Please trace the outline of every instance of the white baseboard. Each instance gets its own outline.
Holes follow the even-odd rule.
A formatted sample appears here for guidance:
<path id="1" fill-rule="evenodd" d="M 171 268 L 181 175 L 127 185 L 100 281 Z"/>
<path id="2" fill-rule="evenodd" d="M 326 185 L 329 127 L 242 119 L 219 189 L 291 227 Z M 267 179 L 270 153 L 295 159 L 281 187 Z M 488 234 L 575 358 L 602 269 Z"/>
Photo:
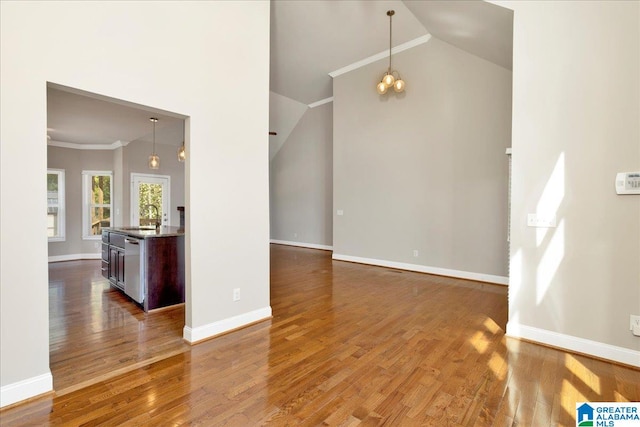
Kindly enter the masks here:
<path id="1" fill-rule="evenodd" d="M 4 407 L 48 392 L 53 391 L 53 380 L 51 372 L 3 386 L 0 389 L 0 407 Z"/>
<path id="2" fill-rule="evenodd" d="M 640 367 L 640 351 L 633 350 L 573 336 L 537 328 L 525 325 L 508 322 L 506 335 L 511 337 L 524 339 L 593 356 L 633 366 Z"/>
<path id="3" fill-rule="evenodd" d="M 273 314 L 270 306 L 212 323 L 194 328 L 185 326 L 183 330 L 183 339 L 190 343 L 195 343 L 239 328 L 263 320 L 270 318 Z"/>
<path id="4" fill-rule="evenodd" d="M 383 260 L 366 258 L 344 255 L 333 253 L 333 259 L 335 260 L 352 262 L 379 266 L 403 270 L 414 271 L 424 273 L 453 277 L 504 285 L 508 285 L 508 277 L 456 270 L 405 263 Z"/>
<path id="5" fill-rule="evenodd" d="M 270 242 L 271 243 L 290 246 L 302 247 L 307 248 L 324 250 L 331 251 L 333 250 L 333 246 L 324 245 L 309 243 L 299 242 L 287 241 L 271 239 Z"/>
<path id="6" fill-rule="evenodd" d="M 71 254 L 54 256 L 48 256 L 48 262 L 53 262 L 68 261 L 86 259 L 101 259 L 101 252 L 96 253 Z"/>

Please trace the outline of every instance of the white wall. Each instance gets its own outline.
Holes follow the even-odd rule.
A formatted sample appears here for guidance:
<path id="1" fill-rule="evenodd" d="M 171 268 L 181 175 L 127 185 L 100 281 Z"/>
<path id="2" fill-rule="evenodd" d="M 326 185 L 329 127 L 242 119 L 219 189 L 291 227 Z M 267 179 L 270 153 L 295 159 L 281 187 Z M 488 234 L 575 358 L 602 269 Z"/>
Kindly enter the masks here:
<path id="1" fill-rule="evenodd" d="M 270 315 L 269 298 L 268 124 L 269 44 L 269 2 L 0 2 L 0 123 L 0 206 L 0 307 L 0 350 L 1 406 L 51 389 L 48 350 L 48 310 L 45 170 L 47 166 L 46 127 L 46 81 L 169 111 L 178 111 L 190 115 L 186 140 L 189 159 L 186 166 L 187 244 L 187 339 L 197 339 Z M 219 76 L 222 70 L 232 70 L 237 85 L 220 84 L 211 76 Z M 242 288 L 242 301 L 232 303 L 233 288 Z"/>
<path id="2" fill-rule="evenodd" d="M 511 271 L 508 334 L 531 339 L 640 366 L 640 337 L 634 337 L 629 330 L 629 314 L 640 314 L 640 196 L 616 196 L 614 188 L 615 172 L 640 170 L 640 2 L 576 1 L 528 2 L 495 2 L 514 9 L 513 142 L 513 171 Z M 558 227 L 549 229 L 537 229 L 526 226 L 527 213 L 556 214 Z"/>
<path id="3" fill-rule="evenodd" d="M 309 109 L 308 105 L 302 103 L 270 91 L 269 124 L 269 129 L 277 134 L 269 136 L 269 158 L 271 162 L 298 123 L 300 119 Z"/>
<path id="4" fill-rule="evenodd" d="M 511 94 L 511 72 L 432 37 L 429 42 L 393 56 L 394 68 L 398 70 L 407 84 L 407 90 L 400 95 L 392 91 L 381 97 L 374 89 L 386 67 L 386 59 L 334 78 L 334 240 L 334 258 L 400 266 L 411 269 L 505 283 L 507 274 L 507 197 L 508 161 L 504 149 L 510 146 Z M 341 209 L 345 215 L 335 215 Z"/>
<path id="5" fill-rule="evenodd" d="M 313 108 L 308 108 L 274 157 L 270 163 L 270 198 L 271 220 L 271 240 L 323 248 L 329 248 L 332 244 L 332 202 L 333 196 L 332 173 L 332 116 L 332 102 Z"/>

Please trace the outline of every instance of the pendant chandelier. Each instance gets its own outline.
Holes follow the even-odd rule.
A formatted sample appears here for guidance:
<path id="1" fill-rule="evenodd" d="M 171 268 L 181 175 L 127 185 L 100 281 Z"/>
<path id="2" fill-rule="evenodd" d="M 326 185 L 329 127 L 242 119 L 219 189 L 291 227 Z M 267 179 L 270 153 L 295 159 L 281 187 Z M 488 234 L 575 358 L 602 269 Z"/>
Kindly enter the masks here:
<path id="1" fill-rule="evenodd" d="M 392 55 L 391 51 L 392 49 L 392 17 L 396 12 L 393 10 L 388 10 L 386 13 L 389 18 L 390 25 L 389 38 L 389 66 L 387 71 L 382 78 L 382 79 L 377 85 L 376 89 L 380 95 L 385 94 L 390 87 L 393 87 L 394 91 L 399 93 L 405 91 L 405 82 L 401 78 L 398 72 L 392 69 L 391 61 Z"/>
<path id="2" fill-rule="evenodd" d="M 179 148 L 177 156 L 178 156 L 178 161 L 180 162 L 184 162 L 186 158 L 185 144 L 184 139 L 184 119 L 182 122 L 182 133 L 183 141 L 181 147 Z"/>
<path id="3" fill-rule="evenodd" d="M 149 157 L 148 164 L 149 168 L 155 170 L 159 169 L 160 164 L 160 160 L 158 155 L 155 152 L 155 126 L 158 119 L 153 117 L 149 119 L 153 124 L 153 146 L 152 153 Z"/>

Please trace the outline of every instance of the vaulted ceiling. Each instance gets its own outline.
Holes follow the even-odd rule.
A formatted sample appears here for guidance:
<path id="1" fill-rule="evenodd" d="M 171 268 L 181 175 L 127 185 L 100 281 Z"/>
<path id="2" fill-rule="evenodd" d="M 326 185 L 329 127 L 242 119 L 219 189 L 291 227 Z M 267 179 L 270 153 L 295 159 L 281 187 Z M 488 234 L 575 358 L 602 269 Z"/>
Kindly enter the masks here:
<path id="1" fill-rule="evenodd" d="M 481 0 L 379 0 L 271 0 L 271 41 L 270 88 L 272 92 L 302 104 L 311 104 L 332 96 L 332 82 L 329 73 L 389 49 L 389 19 L 385 12 L 393 8 L 393 45 L 397 46 L 428 34 L 507 69 L 512 69 L 512 31 L 513 15 L 511 11 Z M 151 108 L 98 97 L 54 86 L 48 89 L 48 134 L 51 140 L 69 143 L 110 144 L 140 140 L 151 141 L 150 113 L 160 118 L 157 127 L 157 143 L 179 145 L 182 141 L 182 119 L 178 116 Z"/>
<path id="2" fill-rule="evenodd" d="M 329 73 L 382 52 L 389 51 L 389 20 L 386 11 L 394 9 L 392 38 L 394 47 L 428 34 L 507 69 L 512 69 L 512 11 L 480 0 L 451 0 L 321 1 L 274 0 L 271 4 L 271 91 L 305 104 L 310 104 L 332 96 L 332 83 Z"/>

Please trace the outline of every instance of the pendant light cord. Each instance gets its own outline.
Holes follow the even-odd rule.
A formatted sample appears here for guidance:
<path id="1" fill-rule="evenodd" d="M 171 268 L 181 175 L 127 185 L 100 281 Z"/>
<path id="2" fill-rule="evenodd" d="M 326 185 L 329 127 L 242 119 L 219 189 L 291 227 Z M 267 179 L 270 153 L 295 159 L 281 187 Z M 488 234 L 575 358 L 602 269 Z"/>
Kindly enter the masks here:
<path id="1" fill-rule="evenodd" d="M 157 119 L 154 119 L 153 122 L 153 155 L 155 155 L 155 131 L 156 123 Z"/>
<path id="2" fill-rule="evenodd" d="M 392 65 L 391 61 L 392 53 L 392 21 L 393 11 L 388 11 L 387 13 L 389 16 L 390 22 L 389 43 L 389 67 L 388 72 L 391 73 L 392 71 Z"/>

